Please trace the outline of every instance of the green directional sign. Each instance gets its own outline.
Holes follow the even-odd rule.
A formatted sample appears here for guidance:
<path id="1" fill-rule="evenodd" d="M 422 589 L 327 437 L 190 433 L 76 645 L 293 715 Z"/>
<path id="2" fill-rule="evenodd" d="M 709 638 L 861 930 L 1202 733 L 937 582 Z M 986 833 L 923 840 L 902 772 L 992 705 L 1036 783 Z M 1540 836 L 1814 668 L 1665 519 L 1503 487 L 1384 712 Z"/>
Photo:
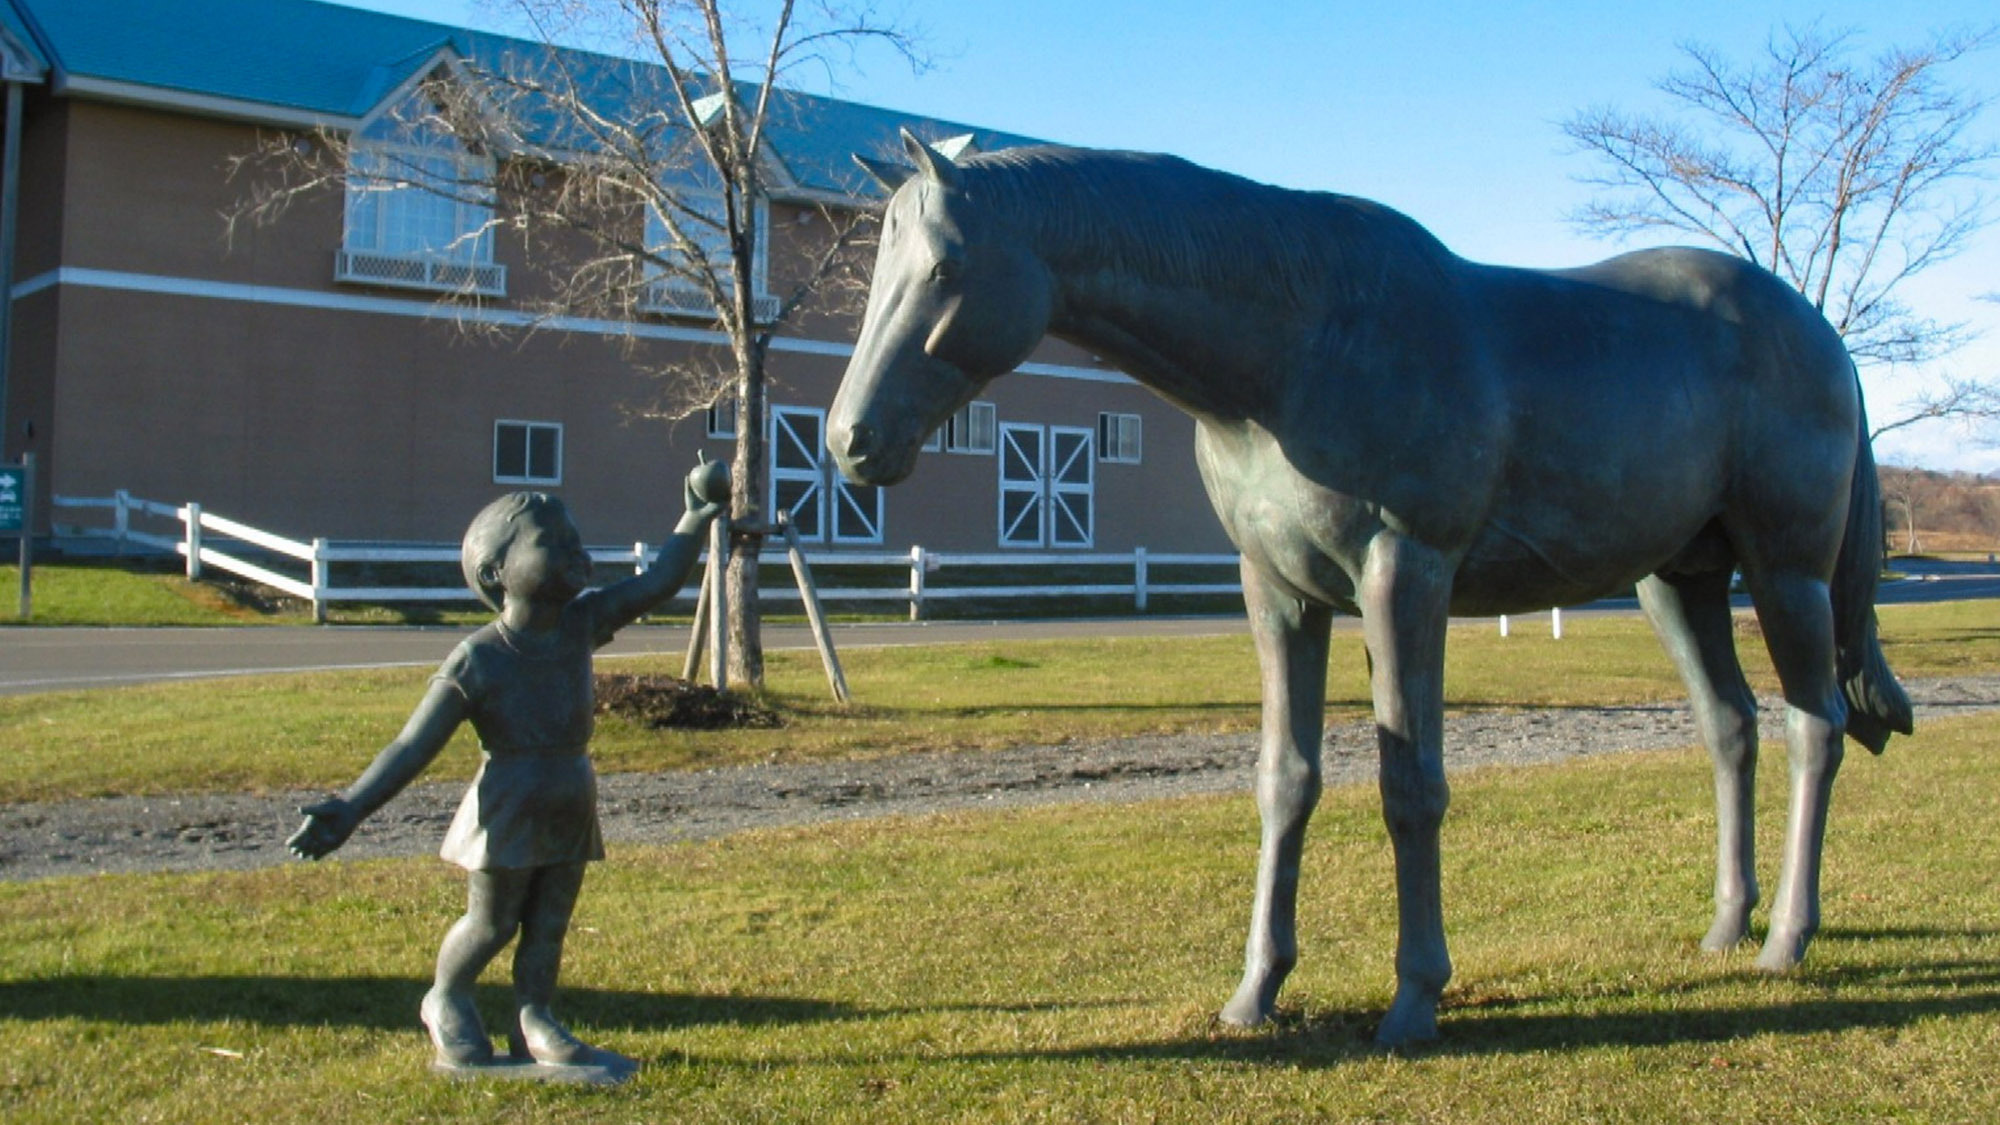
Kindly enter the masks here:
<path id="1" fill-rule="evenodd" d="M 20 533 L 26 524 L 27 482 L 26 468 L 18 465 L 0 465 L 0 534 Z"/>

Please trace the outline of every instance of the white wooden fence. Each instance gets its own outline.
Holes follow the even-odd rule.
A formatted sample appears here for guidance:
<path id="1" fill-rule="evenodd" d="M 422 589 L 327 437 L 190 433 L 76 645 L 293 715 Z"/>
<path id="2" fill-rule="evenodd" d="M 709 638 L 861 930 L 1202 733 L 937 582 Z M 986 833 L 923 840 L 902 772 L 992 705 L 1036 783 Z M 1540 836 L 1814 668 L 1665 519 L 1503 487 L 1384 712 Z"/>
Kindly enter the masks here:
<path id="1" fill-rule="evenodd" d="M 334 586 L 331 579 L 334 564 L 458 564 L 459 548 L 441 545 L 333 544 L 323 537 L 301 542 L 204 511 L 199 504 L 172 505 L 136 498 L 122 490 L 108 498 L 54 497 L 58 538 L 109 538 L 120 550 L 127 544 L 183 556 L 191 580 L 210 567 L 255 581 L 312 604 L 315 621 L 324 621 L 327 605 L 338 602 L 363 603 L 476 601 L 476 596 L 465 587 Z M 1240 593 L 1240 582 L 1164 583 L 1152 579 L 1151 568 L 1162 566 L 1236 566 L 1234 554 L 1151 554 L 1144 548 L 1118 553 L 946 553 L 915 546 L 904 552 L 827 551 L 809 556 L 812 568 L 907 568 L 908 586 L 821 587 L 817 593 L 824 602 L 906 601 L 912 620 L 922 618 L 926 603 L 949 600 L 1103 596 L 1132 598 L 1135 610 L 1145 611 L 1154 595 L 1224 595 Z M 1095 567 L 1128 569 L 1132 580 L 1098 584 L 1003 585 L 939 585 L 930 578 L 946 567 L 974 568 Z M 644 568 L 659 549 L 637 542 L 629 548 L 590 548 L 593 563 Z M 287 575 L 228 552 L 237 543 L 304 563 L 305 577 Z M 61 523 L 60 512 L 109 512 L 109 527 Z M 135 517 L 180 524 L 177 534 L 151 532 L 132 527 Z M 775 583 L 759 595 L 773 601 L 799 600 L 799 592 Z M 760 562 L 781 566 L 790 558 L 782 544 L 760 555 Z M 683 589 L 681 598 L 693 600 L 696 591 Z"/>

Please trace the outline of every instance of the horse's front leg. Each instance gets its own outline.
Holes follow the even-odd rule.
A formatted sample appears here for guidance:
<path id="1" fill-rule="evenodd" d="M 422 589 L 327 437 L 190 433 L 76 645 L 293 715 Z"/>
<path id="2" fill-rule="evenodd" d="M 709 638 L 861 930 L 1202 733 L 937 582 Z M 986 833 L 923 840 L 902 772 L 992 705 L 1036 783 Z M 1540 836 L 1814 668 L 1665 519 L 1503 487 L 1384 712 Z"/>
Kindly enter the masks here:
<path id="1" fill-rule="evenodd" d="M 1399 923 L 1396 996 L 1377 1034 L 1377 1042 L 1389 1048 L 1436 1037 L 1436 1009 L 1452 971 L 1443 927 L 1439 831 L 1449 801 L 1442 756 L 1443 672 L 1452 567 L 1441 553 L 1392 532 L 1382 532 L 1371 543 L 1358 592 L 1371 668 L 1371 683 L 1380 752 L 1380 788 L 1395 859 Z"/>
<path id="2" fill-rule="evenodd" d="M 1222 1021 L 1251 1026 L 1270 1018 L 1279 989 L 1297 959 L 1296 896 L 1305 830 L 1322 788 L 1320 757 L 1331 612 L 1282 593 L 1246 559 L 1242 567 L 1244 593 L 1262 677 L 1262 723 L 1255 789 L 1261 820 L 1261 840 L 1253 913 L 1245 950 L 1245 971 L 1239 988 L 1220 1014 Z"/>

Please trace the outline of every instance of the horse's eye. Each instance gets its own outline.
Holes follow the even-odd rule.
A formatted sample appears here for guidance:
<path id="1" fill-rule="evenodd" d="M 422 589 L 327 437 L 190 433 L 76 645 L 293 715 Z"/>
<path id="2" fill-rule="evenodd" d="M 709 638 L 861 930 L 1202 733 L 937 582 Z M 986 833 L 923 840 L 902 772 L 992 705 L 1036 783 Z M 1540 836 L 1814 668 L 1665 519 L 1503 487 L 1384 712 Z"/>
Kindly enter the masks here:
<path id="1" fill-rule="evenodd" d="M 931 272 L 931 277 L 934 282 L 943 283 L 950 283 L 955 281 L 959 278 L 961 271 L 961 263 L 955 258 L 943 258 L 936 263 Z"/>

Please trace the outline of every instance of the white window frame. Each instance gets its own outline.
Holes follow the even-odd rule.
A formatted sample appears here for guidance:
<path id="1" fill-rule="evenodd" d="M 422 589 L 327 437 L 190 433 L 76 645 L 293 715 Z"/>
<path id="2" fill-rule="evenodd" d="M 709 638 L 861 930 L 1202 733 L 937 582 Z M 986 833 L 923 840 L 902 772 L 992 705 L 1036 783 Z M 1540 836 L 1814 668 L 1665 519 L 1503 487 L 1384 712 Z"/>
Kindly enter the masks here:
<path id="1" fill-rule="evenodd" d="M 670 189 L 674 200 L 712 220 L 713 225 L 690 218 L 683 220 L 683 229 L 704 250 L 709 263 L 683 262 L 688 270 L 712 269 L 720 279 L 726 279 L 733 259 L 729 243 L 723 194 L 717 190 L 683 187 Z M 641 301 L 641 310 L 660 314 L 712 318 L 714 314 L 707 291 L 694 281 L 648 263 L 648 282 Z M 758 235 L 753 246 L 752 281 L 753 320 L 765 324 L 777 317 L 778 300 L 768 292 L 768 273 L 770 216 L 768 202 L 760 197 L 754 206 Z M 646 207 L 643 237 L 648 250 L 663 257 L 682 259 L 674 248 L 668 228 L 656 205 Z"/>
<path id="2" fill-rule="evenodd" d="M 719 439 L 734 439 L 737 435 L 737 416 L 736 405 L 733 397 L 727 396 L 707 406 L 706 415 L 705 434 L 708 438 Z"/>
<path id="3" fill-rule="evenodd" d="M 560 486 L 563 480 L 564 428 L 561 423 L 515 419 L 497 419 L 494 423 L 492 460 L 493 480 L 496 484 Z M 537 432 L 552 432 L 554 441 L 553 473 L 547 476 L 534 474 L 533 441 Z M 522 447 L 520 451 L 522 474 L 503 474 L 501 462 L 503 433 L 519 431 Z"/>
<path id="4" fill-rule="evenodd" d="M 352 136 L 345 190 L 342 243 L 336 257 L 336 281 L 393 287 L 499 296 L 505 293 L 506 268 L 495 263 L 493 227 L 497 163 L 491 156 L 468 151 L 454 137 L 421 123 L 407 124 L 390 111 Z"/>
<path id="5" fill-rule="evenodd" d="M 1142 462 L 1142 416 L 1134 413 L 1101 412 L 1098 416 L 1098 460 L 1105 463 L 1138 464 Z"/>
<path id="6" fill-rule="evenodd" d="M 997 407 L 990 401 L 973 401 L 950 417 L 943 428 L 943 449 L 948 452 L 972 455 L 991 455 L 996 452 L 998 435 Z"/>

